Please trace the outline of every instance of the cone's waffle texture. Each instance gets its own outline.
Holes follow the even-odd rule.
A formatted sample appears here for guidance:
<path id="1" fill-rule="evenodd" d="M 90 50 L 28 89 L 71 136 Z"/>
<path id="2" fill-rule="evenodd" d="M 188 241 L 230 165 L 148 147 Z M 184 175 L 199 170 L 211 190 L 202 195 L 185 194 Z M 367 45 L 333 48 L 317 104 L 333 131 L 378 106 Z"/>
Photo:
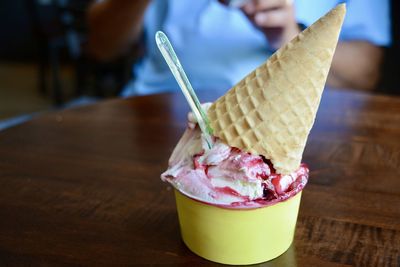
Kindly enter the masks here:
<path id="1" fill-rule="evenodd" d="M 299 167 L 307 138 L 313 124 L 336 46 L 346 10 L 345 5 L 340 4 L 276 52 L 270 59 L 247 76 L 214 103 L 207 112 L 215 135 L 231 146 L 256 154 L 262 155 L 271 161 L 278 173 L 288 174 L 294 171 Z"/>

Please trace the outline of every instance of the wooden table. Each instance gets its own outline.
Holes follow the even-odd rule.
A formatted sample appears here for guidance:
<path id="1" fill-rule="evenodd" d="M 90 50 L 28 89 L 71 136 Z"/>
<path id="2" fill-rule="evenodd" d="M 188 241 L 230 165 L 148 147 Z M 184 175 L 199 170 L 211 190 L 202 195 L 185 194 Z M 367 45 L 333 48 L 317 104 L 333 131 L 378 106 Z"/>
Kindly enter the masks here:
<path id="1" fill-rule="evenodd" d="M 84 107 L 46 114 L 22 125 L 0 132 L 0 266 L 42 265 L 47 266 L 163 264 L 175 266 L 216 265 L 191 253 L 181 241 L 173 194 L 169 185 L 159 180 L 160 173 L 167 168 L 167 159 L 185 127 L 188 105 L 180 94 L 166 94 L 122 100 L 112 100 Z M 400 98 L 377 96 L 326 89 L 315 125 L 309 139 L 304 158 L 311 168 L 311 177 L 303 196 L 294 243 L 286 253 L 264 266 L 400 266 Z M 213 100 L 221 93 L 212 91 L 201 94 L 202 101 Z"/>

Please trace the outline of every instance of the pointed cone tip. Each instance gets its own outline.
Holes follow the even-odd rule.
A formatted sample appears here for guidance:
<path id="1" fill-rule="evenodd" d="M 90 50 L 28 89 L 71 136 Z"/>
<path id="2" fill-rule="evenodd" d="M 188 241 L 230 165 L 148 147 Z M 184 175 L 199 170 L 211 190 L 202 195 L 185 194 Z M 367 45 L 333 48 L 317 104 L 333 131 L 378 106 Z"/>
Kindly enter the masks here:
<path id="1" fill-rule="evenodd" d="M 342 3 L 338 5 L 331 11 L 335 11 L 338 12 L 343 16 L 344 16 L 347 10 L 347 8 L 346 3 Z"/>

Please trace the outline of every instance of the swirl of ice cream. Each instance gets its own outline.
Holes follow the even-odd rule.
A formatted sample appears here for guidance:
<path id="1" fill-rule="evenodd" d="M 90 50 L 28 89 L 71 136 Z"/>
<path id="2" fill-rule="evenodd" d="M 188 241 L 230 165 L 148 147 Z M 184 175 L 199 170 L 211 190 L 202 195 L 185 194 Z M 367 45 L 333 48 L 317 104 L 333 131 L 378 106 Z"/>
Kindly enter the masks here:
<path id="1" fill-rule="evenodd" d="M 169 168 L 161 175 L 161 179 L 170 183 L 182 193 L 192 198 L 207 203 L 234 208 L 259 207 L 285 200 L 303 189 L 308 179 L 308 168 L 303 164 L 295 172 L 288 175 L 276 174 L 271 162 L 259 155 L 254 155 L 229 146 L 216 138 L 213 147 L 209 150 L 193 116 L 188 114 L 189 126 L 175 148 L 169 160 Z"/>

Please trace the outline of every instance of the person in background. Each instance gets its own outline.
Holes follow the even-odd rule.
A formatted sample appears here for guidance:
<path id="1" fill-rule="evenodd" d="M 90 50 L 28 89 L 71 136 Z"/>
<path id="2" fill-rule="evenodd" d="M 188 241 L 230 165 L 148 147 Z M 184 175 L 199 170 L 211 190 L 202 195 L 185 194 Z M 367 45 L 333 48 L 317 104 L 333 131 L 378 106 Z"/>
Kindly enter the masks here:
<path id="1" fill-rule="evenodd" d="M 180 90 L 156 45 L 154 37 L 156 31 L 161 30 L 167 34 L 195 90 L 221 88 L 227 90 L 262 63 L 277 49 L 289 41 L 305 27 L 310 25 L 332 8 L 341 2 L 336 0 L 264 0 L 244 0 L 240 8 L 230 7 L 225 1 L 209 0 L 188 1 L 184 0 L 105 0 L 92 3 L 88 13 L 89 27 L 89 49 L 96 58 L 103 61 L 111 60 L 127 51 L 132 44 L 144 38 L 145 50 L 144 58 L 133 67 L 136 79 L 123 90 L 123 96 L 138 95 Z M 389 0 L 348 0 L 347 5 L 347 13 L 336 52 L 334 56 L 327 84 L 334 87 L 358 89 L 368 91 L 373 90 L 379 79 L 383 53 L 382 47 L 390 44 Z"/>

